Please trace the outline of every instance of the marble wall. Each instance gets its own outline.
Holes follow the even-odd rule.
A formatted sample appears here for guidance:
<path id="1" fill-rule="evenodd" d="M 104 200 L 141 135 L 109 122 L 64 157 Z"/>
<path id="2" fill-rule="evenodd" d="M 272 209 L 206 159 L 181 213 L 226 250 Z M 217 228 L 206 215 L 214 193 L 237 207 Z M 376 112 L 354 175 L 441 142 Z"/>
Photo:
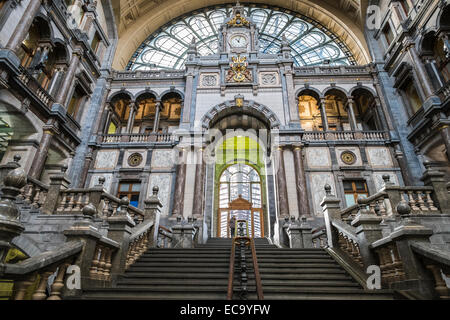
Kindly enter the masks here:
<path id="1" fill-rule="evenodd" d="M 374 168 L 388 168 L 393 167 L 393 163 L 391 155 L 389 149 L 386 147 L 366 147 L 366 151 L 369 164 Z"/>
<path id="2" fill-rule="evenodd" d="M 324 187 L 327 183 L 331 186 L 333 195 L 336 195 L 336 188 L 334 178 L 332 173 L 318 173 L 314 172 L 310 174 L 310 190 L 309 190 L 312 195 L 313 202 L 311 210 L 312 209 L 315 215 L 322 216 L 322 209 L 320 205 L 321 202 L 325 196 L 325 192 Z"/>
<path id="3" fill-rule="evenodd" d="M 108 150 L 104 151 L 99 151 L 96 158 L 95 167 L 97 169 L 114 169 L 116 166 L 119 153 L 119 151 L 115 150 Z"/>
<path id="4" fill-rule="evenodd" d="M 306 149 L 306 155 L 307 163 L 308 167 L 313 168 L 329 168 L 331 165 L 331 159 L 329 151 L 329 149 L 325 147 L 312 147 Z"/>
<path id="5" fill-rule="evenodd" d="M 170 202 L 169 204 L 170 199 L 172 180 L 172 173 L 153 173 L 150 175 L 149 186 L 147 193 L 147 198 L 152 195 L 152 191 L 154 186 L 159 186 L 159 191 L 158 196 L 163 206 L 160 213 L 164 216 L 168 216 L 170 207 Z"/>

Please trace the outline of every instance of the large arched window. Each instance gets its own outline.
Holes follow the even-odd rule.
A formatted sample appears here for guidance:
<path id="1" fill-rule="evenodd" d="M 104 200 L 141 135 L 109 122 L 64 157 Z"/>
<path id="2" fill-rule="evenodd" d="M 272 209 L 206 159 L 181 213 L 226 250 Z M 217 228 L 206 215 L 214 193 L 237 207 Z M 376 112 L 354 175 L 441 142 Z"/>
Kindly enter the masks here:
<path id="1" fill-rule="evenodd" d="M 228 224 L 231 216 L 235 216 L 239 220 L 247 220 L 249 232 L 253 237 L 262 237 L 264 234 L 263 228 L 262 207 L 262 197 L 261 178 L 257 171 L 249 165 L 240 163 L 231 165 L 224 170 L 220 177 L 219 188 L 219 220 L 218 229 L 220 237 L 229 237 Z M 242 203 L 248 203 L 248 208 L 242 207 Z"/>
<path id="2" fill-rule="evenodd" d="M 280 52 L 282 34 L 286 35 L 291 47 L 295 64 L 299 66 L 316 65 L 321 64 L 327 59 L 331 65 L 345 65 L 354 64 L 354 59 L 345 44 L 336 36 L 316 21 L 296 13 L 278 8 L 274 9 L 253 6 L 245 8 L 245 15 L 251 18 L 259 30 L 259 43 L 261 53 L 276 54 Z M 169 23 L 147 38 L 133 55 L 127 67 L 128 70 L 175 69 L 182 69 L 186 60 L 188 47 L 193 37 L 197 40 L 199 54 L 203 56 L 217 53 L 219 28 L 224 22 L 226 18 L 231 16 L 233 10 L 229 7 L 206 9 L 200 12 L 194 12 Z"/>

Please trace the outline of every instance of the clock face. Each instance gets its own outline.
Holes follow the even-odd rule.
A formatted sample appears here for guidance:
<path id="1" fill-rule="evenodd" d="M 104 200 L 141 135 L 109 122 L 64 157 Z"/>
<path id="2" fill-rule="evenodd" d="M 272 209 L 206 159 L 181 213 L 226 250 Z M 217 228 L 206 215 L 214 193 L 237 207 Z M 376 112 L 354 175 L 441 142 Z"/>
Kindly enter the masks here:
<path id="1" fill-rule="evenodd" d="M 240 48 L 245 47 L 246 47 L 248 42 L 246 37 L 242 35 L 237 35 L 232 37 L 230 42 L 232 47 Z"/>

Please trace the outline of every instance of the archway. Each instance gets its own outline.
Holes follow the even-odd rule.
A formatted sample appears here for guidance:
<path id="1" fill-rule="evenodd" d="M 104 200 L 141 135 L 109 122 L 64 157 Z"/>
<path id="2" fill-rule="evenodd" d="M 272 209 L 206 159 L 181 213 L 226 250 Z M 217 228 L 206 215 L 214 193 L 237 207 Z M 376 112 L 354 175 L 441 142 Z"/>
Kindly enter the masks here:
<path id="1" fill-rule="evenodd" d="M 243 220 L 247 221 L 249 235 L 256 238 L 263 237 L 268 233 L 268 222 L 266 206 L 267 201 L 266 190 L 266 178 L 265 157 L 258 142 L 249 136 L 237 136 L 226 139 L 216 148 L 215 181 L 215 188 L 216 192 L 215 199 L 215 232 L 217 237 L 230 237 L 229 224 L 230 219 L 234 216 L 239 220 Z"/>

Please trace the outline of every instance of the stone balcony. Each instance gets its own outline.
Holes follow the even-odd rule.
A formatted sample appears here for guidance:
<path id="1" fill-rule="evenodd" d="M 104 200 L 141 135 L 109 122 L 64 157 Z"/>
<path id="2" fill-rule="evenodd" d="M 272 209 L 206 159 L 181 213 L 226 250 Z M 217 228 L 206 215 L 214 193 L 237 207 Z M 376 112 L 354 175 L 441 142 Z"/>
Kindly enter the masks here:
<path id="1" fill-rule="evenodd" d="M 177 137 L 169 133 L 140 133 L 138 134 L 105 134 L 98 137 L 98 143 L 105 144 L 133 143 L 134 144 L 152 143 L 171 144 L 175 144 L 177 141 Z"/>

